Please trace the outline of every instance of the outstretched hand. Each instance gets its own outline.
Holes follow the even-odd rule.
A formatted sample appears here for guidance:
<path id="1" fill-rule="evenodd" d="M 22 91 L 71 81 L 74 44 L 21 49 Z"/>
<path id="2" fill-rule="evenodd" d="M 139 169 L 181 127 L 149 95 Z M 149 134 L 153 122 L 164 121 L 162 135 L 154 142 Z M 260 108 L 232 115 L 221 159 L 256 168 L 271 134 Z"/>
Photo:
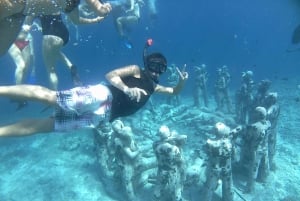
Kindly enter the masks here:
<path id="1" fill-rule="evenodd" d="M 188 73 L 186 71 L 186 64 L 185 64 L 182 69 L 181 71 L 177 66 L 176 69 L 177 71 L 181 79 L 181 80 L 185 80 L 188 79 Z"/>
<path id="2" fill-rule="evenodd" d="M 131 100 L 136 100 L 138 103 L 140 100 L 142 95 L 147 95 L 146 91 L 142 89 L 135 87 L 133 88 L 126 88 L 126 90 L 124 90 L 124 93 L 128 95 L 129 96 Z"/>
<path id="3" fill-rule="evenodd" d="M 101 7 L 100 6 L 100 10 L 103 16 L 104 16 L 111 12 L 112 8 L 111 4 L 107 3 L 103 3 Z"/>

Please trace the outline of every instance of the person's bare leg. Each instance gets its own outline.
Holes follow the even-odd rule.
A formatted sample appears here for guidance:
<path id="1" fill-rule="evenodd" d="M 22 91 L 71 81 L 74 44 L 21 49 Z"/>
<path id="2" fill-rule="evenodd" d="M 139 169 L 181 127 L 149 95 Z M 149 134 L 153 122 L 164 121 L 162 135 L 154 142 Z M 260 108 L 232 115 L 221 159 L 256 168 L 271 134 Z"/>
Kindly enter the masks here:
<path id="1" fill-rule="evenodd" d="M 120 36 L 120 37 L 124 37 L 123 22 L 124 21 L 123 18 L 125 17 L 118 17 L 116 20 L 117 30 Z"/>
<path id="2" fill-rule="evenodd" d="M 52 118 L 44 118 L 42 119 L 29 119 L 23 120 L 14 124 L 4 126 L 0 127 L 0 137 L 18 137 L 40 133 L 46 133 L 54 131 L 54 119 Z"/>
<path id="3" fill-rule="evenodd" d="M 71 73 L 72 83 L 73 81 L 74 86 L 82 86 L 83 84 L 80 79 L 77 69 L 78 68 L 74 65 L 72 63 L 68 57 L 61 51 L 60 52 L 60 60 L 67 66 Z"/>
<path id="4" fill-rule="evenodd" d="M 58 80 L 57 75 L 55 70 L 57 61 L 61 58 L 61 49 L 63 46 L 63 40 L 59 37 L 51 35 L 47 35 L 43 36 L 43 46 L 42 44 L 43 50 L 43 56 L 46 68 L 48 73 L 51 86 L 51 88 L 56 90 L 58 86 Z"/>
<path id="5" fill-rule="evenodd" d="M 123 37 L 125 36 L 124 27 L 128 26 L 129 25 L 134 24 L 138 22 L 138 18 L 135 16 L 126 16 L 122 17 L 118 17 L 116 21 L 117 29 L 120 36 Z"/>
<path id="6" fill-rule="evenodd" d="M 5 97 L 10 98 L 14 100 L 22 100 L 37 101 L 46 104 L 51 105 L 55 105 L 56 103 L 56 91 L 54 91 L 44 87 L 36 85 L 15 85 L 11 86 L 0 86 L 0 97 Z"/>
<path id="7" fill-rule="evenodd" d="M 73 65 L 69 58 L 62 52 L 60 50 L 60 60 L 67 66 L 70 71 L 72 66 Z"/>
<path id="8" fill-rule="evenodd" d="M 23 57 L 25 62 L 25 67 L 21 73 L 22 74 L 20 79 L 21 81 L 21 83 L 25 83 L 27 75 L 28 75 L 29 69 L 33 64 L 34 66 L 33 59 L 34 55 L 32 53 L 32 46 L 31 48 L 29 44 L 28 46 L 23 49 L 22 54 Z"/>
<path id="9" fill-rule="evenodd" d="M 12 44 L 8 51 L 9 54 L 14 61 L 15 65 L 16 65 L 15 74 L 15 83 L 18 84 L 22 84 L 23 82 L 23 73 L 26 67 L 26 64 L 21 51 L 20 50 L 15 44 Z"/>
<path id="10" fill-rule="evenodd" d="M 138 17 L 137 17 L 133 15 L 134 16 L 128 16 L 125 18 L 124 19 L 123 24 L 130 25 L 136 24 L 138 21 Z"/>
<path id="11" fill-rule="evenodd" d="M 156 0 L 148 0 L 147 3 L 149 4 L 147 4 L 149 11 L 149 12 L 151 19 L 153 19 L 157 17 L 157 11 L 156 4 Z"/>

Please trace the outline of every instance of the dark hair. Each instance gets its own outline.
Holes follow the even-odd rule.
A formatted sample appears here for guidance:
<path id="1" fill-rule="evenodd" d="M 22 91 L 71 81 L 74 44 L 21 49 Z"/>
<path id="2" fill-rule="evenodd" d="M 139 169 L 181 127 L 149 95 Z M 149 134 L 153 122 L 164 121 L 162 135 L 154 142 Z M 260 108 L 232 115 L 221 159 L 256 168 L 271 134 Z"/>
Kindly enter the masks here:
<path id="1" fill-rule="evenodd" d="M 146 60 L 147 63 L 155 62 L 156 63 L 160 63 L 166 65 L 167 65 L 167 61 L 164 55 L 160 53 L 156 52 L 154 53 L 150 53 L 152 54 L 147 55 Z"/>

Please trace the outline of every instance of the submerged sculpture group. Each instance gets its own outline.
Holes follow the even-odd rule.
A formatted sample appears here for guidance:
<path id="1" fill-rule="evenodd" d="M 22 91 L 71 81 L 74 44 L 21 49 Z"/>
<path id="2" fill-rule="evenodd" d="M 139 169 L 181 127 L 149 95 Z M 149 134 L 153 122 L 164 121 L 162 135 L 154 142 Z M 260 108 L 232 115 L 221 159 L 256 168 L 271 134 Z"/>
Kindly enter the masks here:
<path id="1" fill-rule="evenodd" d="M 194 200 L 187 196 L 187 192 L 192 188 L 196 189 L 193 193 L 201 196 L 201 200 L 212 201 L 217 190 L 223 201 L 233 201 L 235 192 L 239 195 L 254 192 L 256 182 L 266 182 L 270 170 L 274 171 L 276 167 L 274 159 L 277 133 L 276 127 L 280 110 L 277 101 L 277 93 L 269 92 L 270 83 L 267 79 L 259 82 L 255 91 L 251 70 L 242 74 L 242 85 L 237 92 L 235 104 L 236 113 L 232 114 L 231 102 L 227 100 L 229 96 L 227 92 L 221 95 L 224 88 L 220 87 L 218 98 L 217 112 L 207 109 L 208 102 L 207 97 L 203 99 L 203 107 L 199 110 L 199 100 L 195 99 L 195 107 L 191 108 L 185 104 L 179 104 L 175 102 L 176 108 L 167 99 L 167 104 L 163 104 L 156 108 L 150 108 L 141 112 L 138 117 L 125 119 L 125 121 L 117 120 L 111 124 L 101 125 L 95 133 L 96 150 L 102 173 L 108 180 L 116 182 L 130 201 L 141 200 L 141 196 L 152 194 L 149 200 L 158 201 L 171 201 Z M 177 127 L 184 126 L 188 133 L 182 135 L 166 126 L 173 124 Z M 218 72 L 228 78 L 230 74 L 224 73 L 227 68 L 222 68 Z M 228 115 L 218 112 L 224 105 Z M 239 180 L 242 185 L 238 187 L 233 184 L 233 180 Z M 220 81 L 216 86 L 220 86 L 225 82 Z M 198 91 L 197 95 L 206 94 Z"/>

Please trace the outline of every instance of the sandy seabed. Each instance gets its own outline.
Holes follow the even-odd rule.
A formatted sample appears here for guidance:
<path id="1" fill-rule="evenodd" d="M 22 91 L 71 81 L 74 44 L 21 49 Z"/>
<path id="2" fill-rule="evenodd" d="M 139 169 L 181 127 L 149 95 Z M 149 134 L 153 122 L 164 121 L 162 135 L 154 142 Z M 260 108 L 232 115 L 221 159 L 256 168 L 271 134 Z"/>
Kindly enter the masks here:
<path id="1" fill-rule="evenodd" d="M 47 135 L 40 134 L 34 136 L 19 138 L 0 138 L 0 201 L 104 201 L 125 200 L 121 190 L 113 182 L 103 177 L 99 165 L 96 161 L 94 140 L 92 131 L 76 131 L 68 133 L 54 133 Z M 300 97 L 300 89 L 296 88 L 300 80 L 285 80 L 274 80 L 271 90 L 279 92 L 279 103 L 281 107 L 281 113 L 278 128 L 278 135 L 276 161 L 277 169 L 269 175 L 267 182 L 263 184 L 257 183 L 255 192 L 251 194 L 243 194 L 235 185 L 237 194 L 235 196 L 235 201 L 300 201 L 300 136 L 299 132 L 300 128 L 300 102 L 296 102 L 296 97 Z M 171 119 L 164 120 L 160 118 L 161 122 L 157 120 L 144 119 L 146 125 L 154 131 L 151 133 L 155 135 L 155 130 L 162 124 L 167 124 L 171 129 L 175 129 L 181 134 L 188 134 L 188 141 L 184 148 L 184 153 L 188 161 L 189 155 L 193 150 L 199 149 L 197 143 L 204 140 L 206 136 L 198 137 L 202 134 L 182 123 L 178 123 Z M 126 124 L 134 124 L 133 128 L 137 144 L 143 139 L 143 145 L 152 143 L 151 136 L 143 136 L 142 130 L 139 126 L 143 124 L 141 117 L 143 114 L 143 110 L 137 114 L 125 120 Z M 190 201 L 201 200 L 201 195 L 195 188 L 187 187 L 184 194 L 185 198 Z M 151 185 L 149 190 L 137 194 L 139 199 L 144 201 L 151 200 Z M 31 109 L 25 108 L 22 114 L 30 113 Z M 154 104 L 161 103 L 159 99 L 153 98 Z M 191 100 L 186 98 L 185 103 L 191 106 Z M 220 200 L 217 190 L 214 200 Z M 2 116 L 1 123 L 8 121 Z M 193 163 L 190 160 L 186 163 Z M 160 109 L 156 107 L 156 112 Z M 21 115 L 16 113 L 17 116 Z"/>

